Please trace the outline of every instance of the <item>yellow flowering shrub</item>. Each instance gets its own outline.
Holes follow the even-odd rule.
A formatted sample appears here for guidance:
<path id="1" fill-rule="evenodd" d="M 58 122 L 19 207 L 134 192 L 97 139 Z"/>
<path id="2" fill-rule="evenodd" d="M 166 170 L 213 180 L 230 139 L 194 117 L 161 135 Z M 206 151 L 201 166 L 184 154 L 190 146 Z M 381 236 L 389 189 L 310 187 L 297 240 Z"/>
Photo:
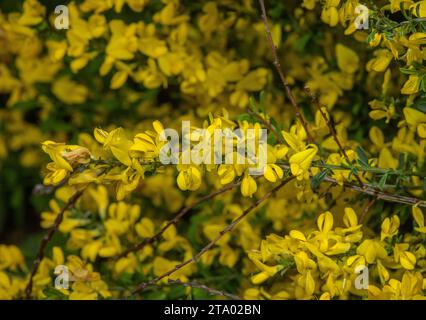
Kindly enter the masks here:
<path id="1" fill-rule="evenodd" d="M 116 0 L 75 0 L 60 4 L 40 0 L 8 1 L 0 2 L 0 240 L 0 299 L 175 299 L 225 297 L 251 299 L 425 299 L 426 287 L 425 165 L 426 125 L 426 1 L 381 0 L 364 5 L 358 0 L 252 1 Z"/>

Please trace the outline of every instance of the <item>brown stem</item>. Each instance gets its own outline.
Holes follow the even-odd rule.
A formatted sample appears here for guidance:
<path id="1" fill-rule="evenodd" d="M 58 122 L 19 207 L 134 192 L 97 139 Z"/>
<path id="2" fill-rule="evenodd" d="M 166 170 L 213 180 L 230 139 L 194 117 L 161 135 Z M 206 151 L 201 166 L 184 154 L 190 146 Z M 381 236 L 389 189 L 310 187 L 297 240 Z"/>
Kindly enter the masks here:
<path id="1" fill-rule="evenodd" d="M 311 99 L 312 102 L 320 113 L 327 125 L 331 134 L 339 149 L 341 153 L 344 157 L 348 164 L 348 166 L 351 162 L 337 135 L 337 132 L 331 120 L 325 113 L 322 109 L 316 96 L 311 92 L 310 88 L 306 86 L 305 91 Z M 363 183 L 358 175 L 356 173 L 355 177 L 357 180 L 360 186 L 364 186 Z"/>
<path id="2" fill-rule="evenodd" d="M 153 236 L 145 239 L 141 242 L 132 247 L 120 254 L 114 258 L 117 259 L 127 256 L 129 253 L 138 251 L 142 249 L 147 245 L 154 243 L 156 241 L 158 241 L 161 236 L 171 225 L 175 225 L 179 220 L 195 207 L 202 203 L 230 190 L 231 190 L 240 185 L 241 181 L 224 187 L 213 192 L 207 195 L 202 197 L 188 206 L 183 208 L 173 219 L 168 222 Z"/>
<path id="3" fill-rule="evenodd" d="M 133 295 L 144 290 L 147 287 L 155 284 L 164 278 L 169 276 L 190 263 L 195 262 L 205 253 L 211 249 L 225 234 L 229 232 L 243 219 L 254 209 L 270 197 L 277 191 L 290 181 L 296 177 L 292 176 L 283 180 L 280 184 L 254 203 L 249 207 L 239 216 L 230 224 L 227 227 L 220 231 L 219 235 L 204 247 L 204 248 L 191 258 L 177 265 L 172 269 L 153 279 L 148 282 L 140 284 L 137 288 L 132 291 L 131 295 Z"/>
<path id="4" fill-rule="evenodd" d="M 369 186 L 362 187 L 348 182 L 344 182 L 343 186 L 354 191 L 355 191 L 376 197 L 376 200 L 382 200 L 386 201 L 414 206 L 426 207 L 426 201 L 417 198 L 404 196 L 400 195 L 396 195 L 384 192 Z M 338 186 L 338 181 L 331 177 L 327 176 L 323 180 Z M 285 170 L 289 170 L 291 166 L 283 164 L 278 165 Z"/>
<path id="5" fill-rule="evenodd" d="M 249 114 L 253 116 L 259 120 L 262 124 L 274 134 L 277 140 L 278 141 L 283 144 L 285 143 L 284 139 L 283 139 L 282 135 L 279 134 L 277 130 L 273 127 L 271 123 L 262 117 L 258 114 L 253 111 L 254 110 L 249 109 Z"/>
<path id="6" fill-rule="evenodd" d="M 49 229 L 46 234 L 43 238 L 40 244 L 37 256 L 33 264 L 33 267 L 31 272 L 29 281 L 25 289 L 25 295 L 26 299 L 30 299 L 32 291 L 33 283 L 33 279 L 38 270 L 41 262 L 45 255 L 45 250 L 47 245 L 50 241 L 55 233 L 58 229 L 64 217 L 64 213 L 75 205 L 78 199 L 83 195 L 84 189 L 83 189 L 74 193 L 69 199 L 65 205 L 57 216 L 53 225 Z"/>
<path id="7" fill-rule="evenodd" d="M 368 186 L 364 187 L 360 187 L 360 186 L 345 182 L 343 185 L 345 187 L 355 191 L 373 196 L 377 198 L 377 200 L 382 200 L 390 202 L 399 203 L 414 206 L 426 207 L 426 201 L 411 197 L 404 196 L 400 195 L 396 195 L 384 192 Z M 328 182 L 337 183 L 337 181 L 330 177 L 326 177 L 324 180 Z"/>
<path id="8" fill-rule="evenodd" d="M 259 0 L 260 5 L 262 13 L 262 17 L 264 24 L 267 36 L 268 41 L 273 54 L 273 63 L 279 75 L 281 81 L 285 89 L 287 95 L 291 103 L 295 109 L 296 116 L 301 123 L 307 135 L 308 140 L 310 143 L 314 143 L 314 140 L 311 135 L 308 129 L 308 126 L 302 115 L 301 109 L 295 98 L 282 70 L 281 65 L 278 58 L 277 49 L 273 41 L 272 34 L 269 27 L 265 6 L 264 2 L 263 0 Z"/>
<path id="9" fill-rule="evenodd" d="M 212 288 L 209 287 L 203 284 L 201 284 L 194 282 L 183 282 L 179 280 L 176 280 L 168 279 L 168 283 L 171 284 L 194 288 L 201 289 L 207 292 L 211 295 L 218 296 L 223 296 L 228 298 L 232 300 L 242 300 L 241 298 L 233 294 L 232 294 Z"/>
<path id="10" fill-rule="evenodd" d="M 374 198 L 370 200 L 362 212 L 360 216 L 359 222 L 361 225 L 366 215 L 369 211 L 371 208 L 375 203 L 377 199 L 378 198 Z"/>

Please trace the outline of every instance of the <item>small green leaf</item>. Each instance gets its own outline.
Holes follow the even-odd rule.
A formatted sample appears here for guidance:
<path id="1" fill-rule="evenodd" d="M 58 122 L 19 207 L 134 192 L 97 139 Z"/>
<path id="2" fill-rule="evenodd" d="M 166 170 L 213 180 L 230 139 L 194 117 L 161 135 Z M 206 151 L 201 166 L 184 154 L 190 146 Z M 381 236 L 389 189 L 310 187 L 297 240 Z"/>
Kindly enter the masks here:
<path id="1" fill-rule="evenodd" d="M 281 129 L 279 125 L 275 119 L 273 118 L 271 118 L 270 121 L 271 124 L 277 133 L 281 141 L 285 141 L 281 131 Z"/>
<path id="2" fill-rule="evenodd" d="M 326 178 L 328 171 L 329 170 L 324 170 L 320 172 L 313 177 L 310 182 L 311 184 L 311 188 L 313 189 L 317 189 L 320 185 L 322 181 Z"/>
<path id="3" fill-rule="evenodd" d="M 265 95 L 265 94 L 264 90 L 263 92 L 262 90 L 260 93 L 260 110 L 262 113 L 266 113 Z"/>
<path id="4" fill-rule="evenodd" d="M 383 190 L 386 184 L 387 178 L 388 178 L 388 174 L 387 173 L 383 175 L 380 180 L 378 185 L 381 190 Z"/>
<path id="5" fill-rule="evenodd" d="M 252 111 L 255 111 L 253 112 L 258 113 L 257 104 L 256 105 L 256 100 L 251 96 L 249 99 L 249 103 L 251 107 Z"/>
<path id="6" fill-rule="evenodd" d="M 358 162 L 363 168 L 369 167 L 368 158 L 365 152 L 362 148 L 358 146 L 356 149 L 356 153 L 357 153 L 359 160 L 358 158 Z"/>
<path id="7" fill-rule="evenodd" d="M 52 287 L 47 287 L 43 289 L 43 292 L 47 299 L 50 300 L 63 300 L 67 299 L 67 296 L 58 290 Z"/>

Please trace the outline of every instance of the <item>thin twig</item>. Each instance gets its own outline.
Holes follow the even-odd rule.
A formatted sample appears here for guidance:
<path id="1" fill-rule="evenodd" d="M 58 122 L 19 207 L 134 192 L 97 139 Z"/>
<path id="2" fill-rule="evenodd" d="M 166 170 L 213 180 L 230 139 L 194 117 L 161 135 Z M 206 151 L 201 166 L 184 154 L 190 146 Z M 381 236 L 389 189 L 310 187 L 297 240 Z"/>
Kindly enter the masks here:
<path id="1" fill-rule="evenodd" d="M 57 216 L 53 225 L 49 229 L 46 234 L 43 238 L 40 244 L 37 256 L 34 262 L 29 281 L 25 289 L 25 293 L 26 299 L 30 299 L 32 291 L 33 283 L 33 279 L 38 270 L 41 262 L 45 255 L 45 250 L 47 245 L 50 241 L 55 233 L 58 229 L 63 219 L 65 212 L 76 204 L 77 200 L 83 195 L 84 189 L 83 189 L 74 193 L 69 199 Z"/>
<path id="2" fill-rule="evenodd" d="M 203 284 L 201 284 L 194 282 L 183 282 L 177 279 L 177 280 L 168 279 L 168 283 L 171 284 L 176 285 L 180 285 L 186 287 L 194 288 L 203 290 L 207 292 L 211 295 L 218 296 L 223 296 L 228 298 L 232 300 L 241 300 L 241 298 L 233 294 L 232 294 L 212 288 L 209 287 Z"/>
<path id="3" fill-rule="evenodd" d="M 320 113 L 327 125 L 331 134 L 339 149 L 341 153 L 344 157 L 348 164 L 348 165 L 352 164 L 345 150 L 338 137 L 337 132 L 332 122 L 331 121 L 330 117 L 327 117 L 327 116 L 320 105 L 318 100 L 308 86 L 305 86 L 305 91 L 311 99 L 312 102 L 317 109 Z M 364 186 L 364 185 L 360 178 L 356 173 L 355 175 L 354 175 L 360 186 Z"/>
<path id="4" fill-rule="evenodd" d="M 202 203 L 211 199 L 221 194 L 233 189 L 241 184 L 241 181 L 233 184 L 226 186 L 200 198 L 188 206 L 184 207 L 173 219 L 168 222 L 153 236 L 145 239 L 141 242 L 137 244 L 120 254 L 114 258 L 117 259 L 127 256 L 129 253 L 138 251 L 142 249 L 147 245 L 151 244 L 159 240 L 161 236 L 171 225 L 175 225 L 179 220 L 195 207 Z"/>
<path id="5" fill-rule="evenodd" d="M 355 191 L 373 196 L 377 198 L 377 200 L 382 200 L 390 202 L 399 203 L 414 206 L 426 207 L 426 201 L 418 199 L 413 197 L 409 197 L 400 195 L 390 194 L 368 186 L 364 188 L 347 182 L 343 183 L 344 187 L 348 188 Z M 323 180 L 333 183 L 337 183 L 337 181 L 331 177 L 327 177 Z"/>
<path id="6" fill-rule="evenodd" d="M 225 234 L 229 232 L 243 219 L 254 209 L 270 197 L 277 191 L 290 181 L 296 177 L 294 176 L 290 176 L 281 182 L 280 184 L 254 203 L 249 207 L 243 211 L 243 213 L 239 216 L 230 224 L 222 230 L 220 231 L 219 235 L 204 247 L 204 248 L 191 258 L 177 265 L 173 268 L 166 272 L 156 277 L 148 282 L 140 284 L 132 291 L 131 295 L 133 295 L 144 290 L 147 287 L 155 284 L 164 278 L 169 276 L 190 263 L 195 262 L 205 253 L 211 249 Z"/>
<path id="7" fill-rule="evenodd" d="M 280 135 L 278 131 L 273 127 L 271 123 L 262 117 L 258 114 L 253 111 L 254 110 L 249 109 L 249 114 L 255 117 L 268 129 L 274 134 L 277 140 L 278 141 L 283 144 L 285 143 L 285 142 L 282 135 Z"/>
<path id="8" fill-rule="evenodd" d="M 263 0 L 259 0 L 260 5 L 262 13 L 262 17 L 264 24 L 267 36 L 268 41 L 273 54 L 273 63 L 279 75 L 281 81 L 284 87 L 288 97 L 295 110 L 296 117 L 298 118 L 306 132 L 308 141 L 311 143 L 314 143 L 314 140 L 308 129 L 308 125 L 304 119 L 302 113 L 301 108 L 297 102 L 289 85 L 285 77 L 280 64 L 277 52 L 277 49 L 274 43 L 271 32 L 269 26 L 264 2 Z"/>
<path id="9" fill-rule="evenodd" d="M 377 200 L 383 200 L 389 202 L 404 204 L 414 206 L 426 207 L 426 201 L 417 198 L 398 195 L 387 193 L 367 185 L 365 187 L 361 187 L 357 185 L 348 182 L 344 182 L 343 187 L 350 189 L 357 192 L 362 193 L 373 196 L 377 198 Z M 324 181 L 337 185 L 340 183 L 337 180 L 331 177 L 327 176 L 324 179 Z M 290 166 L 285 164 L 279 164 L 280 167 L 286 170 L 290 170 Z M 312 177 L 312 174 L 309 175 Z"/>
<path id="10" fill-rule="evenodd" d="M 375 203 L 377 199 L 378 198 L 374 198 L 370 200 L 362 212 L 360 216 L 359 222 L 361 225 L 366 215 L 369 211 L 371 208 Z"/>

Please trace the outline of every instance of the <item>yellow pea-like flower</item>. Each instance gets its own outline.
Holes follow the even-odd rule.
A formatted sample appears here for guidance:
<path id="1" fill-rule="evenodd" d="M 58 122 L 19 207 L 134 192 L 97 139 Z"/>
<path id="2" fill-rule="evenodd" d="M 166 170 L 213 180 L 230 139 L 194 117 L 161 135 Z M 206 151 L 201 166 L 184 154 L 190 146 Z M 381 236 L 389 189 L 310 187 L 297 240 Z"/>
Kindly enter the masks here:
<path id="1" fill-rule="evenodd" d="M 257 190 L 257 184 L 254 178 L 248 174 L 246 173 L 244 176 L 244 177 L 241 184 L 241 192 L 244 197 L 252 197 L 252 196 Z"/>
<path id="2" fill-rule="evenodd" d="M 289 161 L 292 174 L 296 176 L 298 180 L 303 180 L 303 179 L 307 180 L 309 178 L 309 174 L 308 170 L 310 169 L 312 162 L 317 153 L 318 149 L 315 145 L 308 145 L 306 149 L 302 151 L 297 153 L 290 157 Z"/>
<path id="3" fill-rule="evenodd" d="M 265 166 L 264 175 L 265 179 L 271 182 L 275 182 L 280 179 L 282 179 L 284 173 L 282 169 L 282 168 L 275 164 L 269 164 Z"/>

